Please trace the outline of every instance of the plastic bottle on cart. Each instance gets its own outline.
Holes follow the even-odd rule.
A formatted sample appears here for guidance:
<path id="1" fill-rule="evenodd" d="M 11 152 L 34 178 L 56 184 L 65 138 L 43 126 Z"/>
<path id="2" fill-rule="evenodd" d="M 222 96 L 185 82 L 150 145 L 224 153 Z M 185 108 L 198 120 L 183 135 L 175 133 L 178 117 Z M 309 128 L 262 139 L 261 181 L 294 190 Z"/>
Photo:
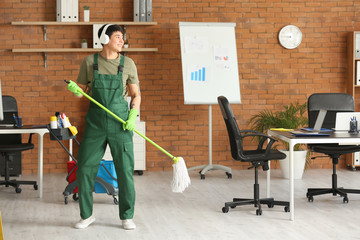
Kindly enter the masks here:
<path id="1" fill-rule="evenodd" d="M 56 112 L 55 115 L 57 118 L 57 124 L 58 128 L 63 128 L 63 126 L 61 120 L 60 112 Z"/>
<path id="2" fill-rule="evenodd" d="M 63 124 L 63 127 L 66 128 L 71 127 L 71 125 L 69 121 L 69 120 L 64 113 L 61 113 L 61 120 Z"/>
<path id="3" fill-rule="evenodd" d="M 57 121 L 57 117 L 55 116 L 51 116 L 50 119 L 50 128 L 53 129 L 57 129 L 58 127 Z"/>

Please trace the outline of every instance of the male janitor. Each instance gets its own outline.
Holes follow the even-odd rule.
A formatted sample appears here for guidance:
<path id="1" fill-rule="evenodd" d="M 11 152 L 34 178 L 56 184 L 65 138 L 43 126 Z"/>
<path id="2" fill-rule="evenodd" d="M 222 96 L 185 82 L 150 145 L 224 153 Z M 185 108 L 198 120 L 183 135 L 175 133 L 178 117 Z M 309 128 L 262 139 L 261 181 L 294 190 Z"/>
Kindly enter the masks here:
<path id="1" fill-rule="evenodd" d="M 85 128 L 78 155 L 78 168 L 76 176 L 78 182 L 80 213 L 81 218 L 79 222 L 75 224 L 75 228 L 81 229 L 87 227 L 96 220 L 93 214 L 93 192 L 95 179 L 107 144 L 109 144 L 117 175 L 118 187 L 119 216 L 122 221 L 123 228 L 128 230 L 137 228 L 133 221 L 135 200 L 135 193 L 133 177 L 134 167 L 133 140 L 133 131 L 135 128 L 135 121 L 140 105 L 141 100 L 137 70 L 133 60 L 120 54 L 124 43 L 123 36 L 123 31 L 120 26 L 112 24 L 106 24 L 99 29 L 98 35 L 103 47 L 102 51 L 88 56 L 82 62 L 77 80 L 80 86 L 70 80 L 67 88 L 80 98 L 83 95 L 77 91 L 80 87 L 96 100 L 121 118 L 126 121 L 126 125 L 121 123 L 95 104 L 91 102 L 85 120 Z M 126 100 L 127 96 L 131 96 L 130 110 Z"/>

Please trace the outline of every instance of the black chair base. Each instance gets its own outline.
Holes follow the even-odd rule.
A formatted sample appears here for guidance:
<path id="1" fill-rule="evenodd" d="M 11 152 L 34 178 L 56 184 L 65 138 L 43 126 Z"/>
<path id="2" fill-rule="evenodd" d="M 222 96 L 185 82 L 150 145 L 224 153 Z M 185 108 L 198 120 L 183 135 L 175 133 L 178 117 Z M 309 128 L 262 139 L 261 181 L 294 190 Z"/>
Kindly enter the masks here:
<path id="1" fill-rule="evenodd" d="M 307 197 L 309 202 L 313 202 L 314 200 L 313 196 L 328 194 L 333 194 L 331 195 L 336 196 L 338 195 L 342 197 L 343 197 L 343 202 L 348 204 L 349 200 L 347 196 L 347 193 L 360 194 L 360 190 L 354 189 L 335 188 L 309 188 L 307 192 L 306 197 Z"/>
<path id="2" fill-rule="evenodd" d="M 336 166 L 338 163 L 338 159 L 340 155 L 329 155 L 332 157 L 333 165 L 332 184 L 332 188 L 309 188 L 307 192 L 306 197 L 307 197 L 309 202 L 313 202 L 314 200 L 313 196 L 328 194 L 333 194 L 331 195 L 336 196 L 338 195 L 342 197 L 343 197 L 343 203 L 348 203 L 349 201 L 347 194 L 349 193 L 354 194 L 360 194 L 360 189 L 345 189 L 341 187 L 337 187 L 337 179 Z"/>
<path id="3" fill-rule="evenodd" d="M 38 190 L 38 186 L 36 181 L 18 181 L 14 179 L 12 180 L 10 179 L 9 168 L 9 163 L 10 161 L 11 163 L 13 154 L 6 153 L 2 153 L 5 157 L 5 162 L 4 171 L 5 173 L 4 180 L 0 181 L 0 187 L 1 185 L 5 185 L 5 187 L 7 187 L 11 186 L 15 188 L 15 192 L 17 193 L 21 193 L 22 189 L 21 190 L 20 185 L 33 185 L 34 189 L 37 190 Z"/>
<path id="4" fill-rule="evenodd" d="M 258 208 L 256 211 L 256 215 L 262 215 L 262 213 L 261 204 L 266 205 L 270 208 L 272 208 L 275 206 L 284 206 L 284 211 L 286 212 L 290 212 L 289 203 L 290 202 L 280 201 L 275 201 L 274 198 L 259 198 L 259 194 L 258 173 L 258 163 L 252 162 L 254 170 L 255 170 L 255 175 L 254 194 L 254 198 L 250 199 L 240 198 L 233 198 L 233 202 L 226 202 L 224 207 L 222 208 L 222 212 L 226 214 L 229 210 L 229 206 L 231 208 L 235 208 L 236 206 L 245 205 L 253 205 Z M 267 169 L 267 167 L 264 168 Z"/>
<path id="5" fill-rule="evenodd" d="M 222 209 L 222 213 L 227 213 L 229 210 L 229 208 L 234 208 L 241 205 L 254 205 L 254 207 L 259 207 L 256 211 L 256 215 L 262 215 L 262 210 L 261 205 L 266 205 L 270 208 L 272 208 L 275 206 L 284 206 L 284 211 L 286 212 L 290 212 L 289 203 L 290 202 L 280 201 L 275 201 L 274 198 L 265 198 L 257 200 L 253 199 L 238 198 L 234 198 L 232 202 L 226 202 L 225 205 Z"/>
<path id="6" fill-rule="evenodd" d="M 38 190 L 38 186 L 36 181 L 24 181 L 10 180 L 6 180 L 4 181 L 0 181 L 0 187 L 1 185 L 5 185 L 5 187 L 7 187 L 11 186 L 15 188 L 16 193 L 21 193 L 22 189 L 21 191 L 20 185 L 33 185 L 34 189 L 37 190 Z"/>

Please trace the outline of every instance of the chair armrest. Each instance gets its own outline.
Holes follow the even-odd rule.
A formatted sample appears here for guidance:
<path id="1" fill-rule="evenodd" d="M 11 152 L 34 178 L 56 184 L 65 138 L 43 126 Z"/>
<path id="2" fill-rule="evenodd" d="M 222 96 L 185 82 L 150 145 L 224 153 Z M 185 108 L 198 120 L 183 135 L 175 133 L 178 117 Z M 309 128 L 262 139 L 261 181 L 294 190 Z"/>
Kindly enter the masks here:
<path id="1" fill-rule="evenodd" d="M 261 141 L 264 141 L 268 139 L 271 141 L 271 140 L 276 141 L 277 141 L 276 139 L 270 136 L 260 132 L 253 130 L 240 130 L 240 133 L 251 133 L 249 134 L 240 135 L 242 136 L 242 138 L 251 136 L 256 137 L 263 137 Z"/>
<path id="2" fill-rule="evenodd" d="M 242 135 L 241 134 L 242 138 L 253 136 L 251 137 L 261 137 L 261 138 L 258 145 L 257 150 L 262 150 L 263 148 L 263 146 L 266 140 L 270 140 L 266 148 L 266 153 L 270 151 L 273 144 L 273 143 L 277 141 L 276 139 L 270 136 L 257 131 L 251 130 L 242 130 L 239 132 L 244 133 L 251 133 L 249 134 Z"/>

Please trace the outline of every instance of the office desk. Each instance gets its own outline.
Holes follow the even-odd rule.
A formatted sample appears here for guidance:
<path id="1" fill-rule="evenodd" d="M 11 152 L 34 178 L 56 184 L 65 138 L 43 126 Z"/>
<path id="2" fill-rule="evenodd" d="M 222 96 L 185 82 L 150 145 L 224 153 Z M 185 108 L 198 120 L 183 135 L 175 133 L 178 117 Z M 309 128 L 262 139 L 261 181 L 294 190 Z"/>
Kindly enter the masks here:
<path id="1" fill-rule="evenodd" d="M 48 133 L 48 129 L 47 129 L 46 125 L 38 125 L 36 126 L 26 125 L 21 128 L 7 127 L 0 127 L 0 134 L 15 134 L 34 133 L 38 134 L 38 175 L 39 197 L 42 198 L 43 194 L 43 138 L 44 134 Z"/>
<path id="2" fill-rule="evenodd" d="M 281 131 L 268 130 L 268 135 L 279 139 L 288 143 L 289 143 L 289 181 L 290 215 L 290 220 L 294 220 L 295 216 L 294 198 L 294 166 L 293 161 L 294 153 L 293 155 L 294 149 L 295 144 L 305 144 L 326 143 L 336 143 L 346 145 L 355 145 L 360 144 L 360 134 L 355 135 L 351 135 L 346 132 L 334 132 L 329 135 L 331 136 L 319 137 L 310 136 L 304 137 L 296 137 L 289 132 Z M 267 195 L 270 196 L 270 171 L 268 171 L 267 176 Z"/>

